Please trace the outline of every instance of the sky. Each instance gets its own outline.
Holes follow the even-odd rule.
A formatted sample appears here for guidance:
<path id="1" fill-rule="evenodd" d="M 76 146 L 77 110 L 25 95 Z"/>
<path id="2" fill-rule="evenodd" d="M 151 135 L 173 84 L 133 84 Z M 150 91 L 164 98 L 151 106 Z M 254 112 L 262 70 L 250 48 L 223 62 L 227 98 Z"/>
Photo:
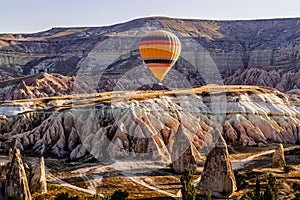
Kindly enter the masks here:
<path id="1" fill-rule="evenodd" d="M 137 18 L 153 16 L 161 16 L 181 18 L 200 19 L 234 20 L 261 19 L 300 17 L 300 0 L 1 0 L 0 5 L 0 33 L 29 33 L 47 30 L 53 27 L 70 27 L 103 26 L 115 24 L 128 21 Z"/>

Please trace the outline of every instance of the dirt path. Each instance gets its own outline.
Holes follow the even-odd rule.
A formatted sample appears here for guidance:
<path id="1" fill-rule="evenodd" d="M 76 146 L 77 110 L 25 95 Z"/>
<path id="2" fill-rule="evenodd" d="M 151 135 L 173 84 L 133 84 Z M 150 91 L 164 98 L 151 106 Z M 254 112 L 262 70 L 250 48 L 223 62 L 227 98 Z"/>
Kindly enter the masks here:
<path id="1" fill-rule="evenodd" d="M 48 177 L 50 177 L 50 181 L 53 183 L 58 184 L 62 186 L 67 187 L 84 192 L 91 194 L 96 194 L 96 187 L 98 183 L 99 185 L 99 180 L 90 179 L 86 179 L 85 176 L 86 172 L 92 169 L 98 172 L 105 172 L 105 168 L 113 168 L 121 172 L 125 176 L 132 181 L 143 186 L 155 191 L 176 199 L 180 199 L 182 195 L 180 190 L 175 194 L 170 193 L 156 187 L 148 184 L 142 180 L 136 175 L 141 173 L 141 169 L 144 169 L 146 173 L 150 169 L 153 171 L 161 169 L 162 165 L 155 165 L 150 163 L 146 164 L 142 162 L 117 162 L 113 164 L 108 166 L 98 166 L 82 168 L 72 171 L 74 173 L 79 173 L 83 180 L 87 181 L 91 187 L 87 189 L 78 187 L 63 181 L 57 177 L 56 177 L 50 173 L 47 173 Z M 261 156 L 262 156 L 274 153 L 275 150 L 267 150 L 240 160 L 231 160 L 233 169 L 240 169 L 244 167 L 248 163 L 252 161 Z M 289 147 L 284 149 L 286 151 L 296 149 L 300 149 L 300 145 L 296 146 Z M 200 177 L 193 181 L 194 186 L 198 184 L 201 178 Z"/>
<path id="2" fill-rule="evenodd" d="M 94 195 L 95 193 L 96 195 L 96 190 L 92 189 L 87 189 L 75 186 L 64 181 L 56 177 L 50 173 L 47 173 L 47 182 L 51 182 L 51 184 L 59 184 L 61 186 L 77 190 L 83 192 Z"/>
<path id="3" fill-rule="evenodd" d="M 152 165 L 144 165 L 144 163 L 132 162 L 127 162 L 123 163 L 116 163 L 111 166 L 112 167 L 121 171 L 123 172 L 121 173 L 134 182 L 150 189 L 163 194 L 170 197 L 177 199 L 181 198 L 181 193 L 177 193 L 176 195 L 165 191 L 158 188 L 150 185 L 141 180 L 136 176 L 135 175 L 136 173 L 140 173 L 140 171 L 135 171 L 131 169 L 138 169 L 139 169 L 147 167 L 146 168 L 145 170 L 147 171 L 147 168 L 152 170 L 153 172 L 156 166 L 158 171 L 160 169 L 161 169 L 159 165 L 158 166 Z M 129 172 L 125 169 L 130 169 L 132 170 Z"/>
<path id="4" fill-rule="evenodd" d="M 245 165 L 251 161 L 252 161 L 261 156 L 271 154 L 275 152 L 275 150 L 267 150 L 269 151 L 264 151 L 257 154 L 253 155 L 241 160 L 231 160 L 231 162 L 234 170 L 235 169 L 240 169 L 244 167 Z M 285 151 L 287 151 L 295 149 L 300 149 L 300 147 L 298 144 L 297 146 L 287 147 L 289 148 L 284 148 Z"/>
<path id="5" fill-rule="evenodd" d="M 90 185 L 88 188 L 81 188 L 68 183 L 62 180 L 58 177 L 56 177 L 52 174 L 48 172 L 47 174 L 48 178 L 47 179 L 53 184 L 58 184 L 62 186 L 70 188 L 91 194 L 95 194 L 97 185 L 99 185 L 99 177 L 95 179 L 87 178 L 87 174 L 88 175 L 94 174 L 94 172 L 100 173 L 101 172 L 105 172 L 108 168 L 112 168 L 116 170 L 116 171 L 120 171 L 123 175 L 132 181 L 138 184 L 148 188 L 153 191 L 158 192 L 170 197 L 177 199 L 181 198 L 181 193 L 173 194 L 160 189 L 154 186 L 148 184 L 142 180 L 136 175 L 141 173 L 141 169 L 146 172 L 153 171 L 157 171 L 158 173 L 162 173 L 158 171 L 163 167 L 160 165 L 156 165 L 149 163 L 146 164 L 142 162 L 117 162 L 113 164 L 106 166 L 97 166 L 82 168 L 71 171 L 70 172 L 78 177 L 79 176 Z"/>

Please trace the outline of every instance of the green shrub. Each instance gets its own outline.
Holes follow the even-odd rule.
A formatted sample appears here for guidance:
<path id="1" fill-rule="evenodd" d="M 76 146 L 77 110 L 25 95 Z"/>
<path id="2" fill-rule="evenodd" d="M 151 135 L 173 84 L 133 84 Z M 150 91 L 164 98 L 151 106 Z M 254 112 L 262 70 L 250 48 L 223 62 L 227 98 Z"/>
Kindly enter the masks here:
<path id="1" fill-rule="evenodd" d="M 59 193 L 54 199 L 55 200 L 79 200 L 79 197 L 78 196 L 70 197 L 68 192 L 61 192 L 63 193 Z"/>
<path id="2" fill-rule="evenodd" d="M 241 200 L 256 200 L 255 195 L 254 196 L 253 192 L 248 192 L 244 194 L 241 198 Z"/>
<path id="3" fill-rule="evenodd" d="M 265 193 L 261 193 L 261 190 L 260 181 L 257 177 L 256 182 L 255 190 L 254 191 L 250 191 L 243 195 L 241 199 L 242 200 L 279 200 L 278 190 L 277 187 L 276 182 L 276 178 L 271 174 L 270 173 L 268 179 L 268 183 L 264 192 Z"/>
<path id="4" fill-rule="evenodd" d="M 266 200 L 279 200 L 278 189 L 276 183 L 276 177 L 273 176 L 273 174 L 269 174 L 268 181 L 268 185 L 267 183 L 266 189 L 263 195 L 263 199 Z"/>
<path id="5" fill-rule="evenodd" d="M 296 181 L 298 182 L 294 182 L 292 185 L 292 187 L 295 192 L 300 191 L 300 181 Z"/>
<path id="6" fill-rule="evenodd" d="M 208 190 L 206 192 L 206 199 L 209 200 L 213 200 L 212 197 L 211 192 L 212 191 Z"/>
<path id="7" fill-rule="evenodd" d="M 127 200 L 129 195 L 127 191 L 118 190 L 116 191 L 115 191 L 111 197 L 111 200 Z"/>
<path id="8" fill-rule="evenodd" d="M 247 177 L 246 175 L 239 172 L 235 170 L 234 173 L 236 179 L 237 187 L 238 190 L 246 188 L 249 186 L 249 180 L 248 182 Z"/>
<path id="9" fill-rule="evenodd" d="M 19 195 L 9 195 L 8 198 L 8 200 L 23 200 L 23 198 Z"/>
<path id="10" fill-rule="evenodd" d="M 193 176 L 192 171 L 191 169 L 184 169 L 182 173 L 182 175 L 180 179 L 181 185 L 182 199 L 185 200 L 195 200 L 196 198 L 196 193 L 194 185 L 192 184 L 192 180 Z"/>
<path id="11" fill-rule="evenodd" d="M 283 171 L 286 173 L 288 173 L 295 170 L 292 166 L 288 165 L 286 165 L 283 167 Z"/>
<path id="12" fill-rule="evenodd" d="M 110 197 L 108 196 L 104 196 L 103 198 L 100 194 L 96 193 L 93 198 L 93 200 L 110 200 Z"/>
<path id="13" fill-rule="evenodd" d="M 294 198 L 292 199 L 295 200 L 300 200 L 300 192 L 299 192 L 297 193 L 296 193 Z"/>

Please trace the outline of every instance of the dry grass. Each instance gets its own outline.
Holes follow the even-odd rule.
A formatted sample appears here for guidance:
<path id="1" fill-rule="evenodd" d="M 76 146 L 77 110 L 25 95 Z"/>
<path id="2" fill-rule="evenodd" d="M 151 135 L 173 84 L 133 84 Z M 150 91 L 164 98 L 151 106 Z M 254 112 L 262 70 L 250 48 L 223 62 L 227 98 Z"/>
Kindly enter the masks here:
<path id="1" fill-rule="evenodd" d="M 1 103 L 14 103 L 14 104 L 31 102 L 44 108 L 46 102 L 47 103 L 52 101 L 67 100 L 72 100 L 72 104 L 68 106 L 76 107 L 80 105 L 86 106 L 95 104 L 100 102 L 109 104 L 118 102 L 134 100 L 144 100 L 154 98 L 158 98 L 162 96 L 168 96 L 191 95 L 216 95 L 220 94 L 229 95 L 233 95 L 245 93 L 263 94 L 268 93 L 272 93 L 272 89 L 263 87 L 253 86 L 248 86 L 232 85 L 228 86 L 216 85 L 205 85 L 205 86 L 188 89 L 176 90 L 169 91 L 161 90 L 155 91 L 151 90 L 145 91 L 118 91 L 106 92 L 90 94 L 77 94 L 58 96 L 49 97 L 32 99 L 10 100 L 0 102 Z"/>
<path id="2" fill-rule="evenodd" d="M 267 183 L 267 177 L 271 172 L 276 178 L 277 185 L 280 192 L 286 193 L 286 196 L 281 196 L 281 199 L 286 198 L 291 199 L 294 192 L 292 189 L 292 184 L 295 182 L 300 180 L 300 162 L 299 164 L 300 156 L 300 149 L 294 149 L 290 148 L 285 151 L 285 155 L 286 163 L 296 169 L 286 174 L 281 166 L 281 168 L 271 168 L 272 162 L 272 154 L 268 155 L 261 156 L 250 162 L 242 169 L 238 170 L 239 173 L 244 175 L 246 179 L 248 185 L 244 187 L 239 189 L 234 195 L 235 197 L 240 196 L 246 192 L 250 190 L 254 190 L 256 178 L 258 177 L 261 179 L 262 191 L 264 191 Z M 272 146 L 264 147 L 264 151 L 270 149 Z M 258 151 L 255 151 L 254 154 L 259 153 Z M 244 151 L 249 151 L 249 149 L 248 149 Z M 238 183 L 238 186 L 242 184 Z M 260 148 L 256 148 L 259 150 Z"/>
<path id="3" fill-rule="evenodd" d="M 40 198 L 49 200 L 53 199 L 60 193 L 64 192 L 68 192 L 70 196 L 77 196 L 81 198 L 82 199 L 93 199 L 93 195 L 91 195 L 86 193 L 71 189 L 54 184 L 48 184 L 47 187 L 47 193 L 45 194 L 41 194 L 37 193 L 37 192 L 32 194 L 33 199 L 37 197 L 41 197 Z"/>

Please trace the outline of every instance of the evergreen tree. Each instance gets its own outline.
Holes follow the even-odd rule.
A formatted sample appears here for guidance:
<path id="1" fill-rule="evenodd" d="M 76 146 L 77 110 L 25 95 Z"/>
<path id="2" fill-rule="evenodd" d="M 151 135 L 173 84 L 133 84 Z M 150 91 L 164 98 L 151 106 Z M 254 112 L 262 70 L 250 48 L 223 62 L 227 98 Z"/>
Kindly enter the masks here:
<path id="1" fill-rule="evenodd" d="M 111 200 L 127 200 L 129 195 L 127 191 L 117 190 L 117 192 L 116 190 L 112 196 L 111 195 Z"/>
<path id="2" fill-rule="evenodd" d="M 273 176 L 273 174 L 269 174 L 268 181 L 268 186 L 267 184 L 266 189 L 264 193 L 263 198 L 265 200 L 279 200 L 278 189 L 276 183 L 276 177 Z"/>
<path id="3" fill-rule="evenodd" d="M 182 187 L 181 186 L 182 198 L 184 200 L 195 200 L 196 196 L 195 188 L 193 184 L 192 183 L 192 176 L 193 178 L 192 170 L 190 169 L 184 169 L 182 173 L 182 175 L 180 179 Z"/>
<path id="4" fill-rule="evenodd" d="M 260 184 L 260 180 L 257 176 L 256 182 L 255 191 L 255 198 L 256 200 L 260 200 L 261 198 L 260 190 L 261 190 Z"/>
<path id="5" fill-rule="evenodd" d="M 206 192 L 206 200 L 213 200 L 212 197 L 211 192 L 212 191 L 208 190 Z"/>
<path id="6" fill-rule="evenodd" d="M 242 196 L 241 199 L 242 200 L 255 200 L 256 198 L 254 194 L 252 193 L 254 192 L 248 192 Z"/>
<path id="7" fill-rule="evenodd" d="M 275 200 L 274 196 L 275 196 L 273 191 L 271 189 L 270 185 L 268 185 L 267 184 L 266 189 L 264 193 L 263 198 L 265 200 Z"/>

